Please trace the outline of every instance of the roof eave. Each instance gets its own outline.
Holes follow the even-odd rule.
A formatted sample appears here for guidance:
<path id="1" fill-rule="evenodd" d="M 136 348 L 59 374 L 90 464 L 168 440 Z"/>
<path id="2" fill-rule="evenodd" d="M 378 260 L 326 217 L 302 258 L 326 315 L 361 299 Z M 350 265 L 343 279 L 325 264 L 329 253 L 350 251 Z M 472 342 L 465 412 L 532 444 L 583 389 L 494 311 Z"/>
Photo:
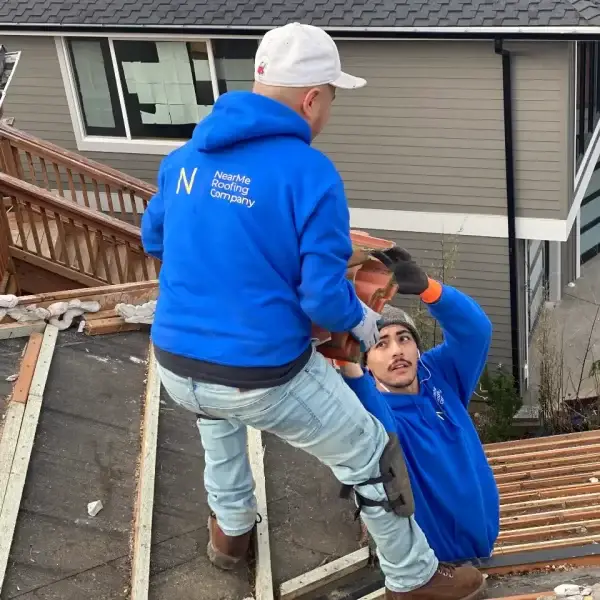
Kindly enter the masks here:
<path id="1" fill-rule="evenodd" d="M 400 27 L 375 27 L 323 26 L 333 37 L 388 38 L 489 38 L 502 37 L 506 38 L 527 37 L 550 39 L 554 38 L 573 39 L 595 37 L 600 38 L 600 25 L 571 26 L 472 26 Z M 73 33 L 81 35 L 95 33 L 125 32 L 134 33 L 168 33 L 181 32 L 202 34 L 239 35 L 261 35 L 275 25 L 252 25 L 248 26 L 191 24 L 167 25 L 41 23 L 0 23 L 0 30 L 19 35 L 47 35 Z"/>

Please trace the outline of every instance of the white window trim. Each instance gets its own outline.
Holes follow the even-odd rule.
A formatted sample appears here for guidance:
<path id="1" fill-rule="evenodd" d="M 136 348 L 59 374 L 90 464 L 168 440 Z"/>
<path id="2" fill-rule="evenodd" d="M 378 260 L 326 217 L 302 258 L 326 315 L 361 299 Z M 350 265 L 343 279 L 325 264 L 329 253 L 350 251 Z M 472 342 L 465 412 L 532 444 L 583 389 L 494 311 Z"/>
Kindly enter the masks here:
<path id="1" fill-rule="evenodd" d="M 214 56 L 214 52 L 211 39 L 208 39 L 203 41 L 205 41 L 207 48 L 207 52 L 209 71 L 211 78 L 211 82 L 212 86 L 213 94 L 215 101 L 219 98 L 220 94 L 218 86 L 218 78 L 216 70 L 216 65 Z"/>
<path id="2" fill-rule="evenodd" d="M 108 39 L 109 50 L 111 57 L 111 62 L 115 78 L 116 85 L 119 104 L 123 116 L 123 120 L 125 131 L 125 135 L 127 141 L 131 141 L 131 134 L 129 122 L 121 78 L 119 74 L 118 63 L 113 38 Z M 74 85 L 74 90 L 77 94 L 76 86 Z M 69 55 L 67 55 L 67 60 L 69 60 Z M 83 130 L 83 120 L 81 124 Z M 67 43 L 65 39 L 65 45 Z M 73 77 L 73 83 L 75 80 Z M 76 97 L 78 101 L 78 96 L 76 96 Z"/>
<path id="3" fill-rule="evenodd" d="M 125 107 L 125 100 L 117 66 L 117 61 L 113 41 L 127 38 L 121 36 L 107 38 L 112 60 L 112 67 L 115 73 L 117 90 L 120 106 L 124 117 L 126 137 L 88 136 L 85 131 L 83 115 L 76 86 L 74 70 L 69 56 L 66 36 L 54 37 L 63 82 L 77 147 L 79 151 L 117 153 L 160 155 L 164 156 L 185 144 L 186 140 L 136 139 L 131 139 L 131 135 Z M 173 36 L 163 41 L 200 41 L 206 44 L 212 87 L 215 101 L 219 98 L 219 93 L 215 60 L 211 40 L 206 38 L 194 36 Z M 157 37 L 149 36 L 139 36 L 134 39 L 156 41 Z"/>

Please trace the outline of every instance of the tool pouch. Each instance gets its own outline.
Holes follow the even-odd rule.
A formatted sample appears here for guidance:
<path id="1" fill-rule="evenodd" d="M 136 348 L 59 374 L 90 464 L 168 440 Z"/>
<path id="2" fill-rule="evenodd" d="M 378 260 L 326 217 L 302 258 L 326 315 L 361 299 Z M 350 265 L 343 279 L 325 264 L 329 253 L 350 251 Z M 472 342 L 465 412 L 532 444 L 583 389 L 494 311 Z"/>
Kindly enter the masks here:
<path id="1" fill-rule="evenodd" d="M 389 439 L 380 458 L 380 476 L 356 485 L 355 488 L 382 483 L 387 496 L 386 500 L 380 501 L 372 500 L 363 496 L 355 489 L 354 491 L 357 507 L 355 518 L 357 518 L 363 506 L 382 506 L 386 512 L 392 512 L 401 517 L 408 518 L 414 514 L 415 507 L 411 484 L 403 452 L 396 434 L 389 433 Z M 348 499 L 353 486 L 343 485 L 340 496 Z"/>

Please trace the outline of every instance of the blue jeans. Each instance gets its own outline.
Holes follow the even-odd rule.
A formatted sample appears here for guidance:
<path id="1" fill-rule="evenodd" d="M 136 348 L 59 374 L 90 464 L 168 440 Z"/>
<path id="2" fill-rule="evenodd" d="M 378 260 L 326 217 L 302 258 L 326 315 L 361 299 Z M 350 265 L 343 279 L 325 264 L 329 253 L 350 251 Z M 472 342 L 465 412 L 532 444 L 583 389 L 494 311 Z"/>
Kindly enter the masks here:
<path id="1" fill-rule="evenodd" d="M 304 368 L 291 382 L 274 388 L 244 391 L 233 388 L 186 379 L 159 367 L 160 377 L 167 392 L 176 403 L 196 414 L 202 414 L 224 420 L 197 419 L 205 456 L 205 483 L 209 504 L 225 534 L 232 536 L 244 534 L 253 528 L 257 514 L 253 480 L 246 449 L 246 425 L 274 434 L 293 446 L 307 451 L 331 469 L 338 480 L 344 484 L 355 485 L 380 475 L 379 461 L 388 437 L 382 425 L 370 415 L 333 367 L 316 351 Z M 415 518 L 401 518 L 378 507 L 363 507 L 361 516 L 376 545 L 381 568 L 386 577 L 386 585 L 391 591 L 404 592 L 421 587 L 429 581 L 437 569 L 437 560 Z M 361 486 L 360 494 L 374 500 L 386 499 L 382 484 Z"/>

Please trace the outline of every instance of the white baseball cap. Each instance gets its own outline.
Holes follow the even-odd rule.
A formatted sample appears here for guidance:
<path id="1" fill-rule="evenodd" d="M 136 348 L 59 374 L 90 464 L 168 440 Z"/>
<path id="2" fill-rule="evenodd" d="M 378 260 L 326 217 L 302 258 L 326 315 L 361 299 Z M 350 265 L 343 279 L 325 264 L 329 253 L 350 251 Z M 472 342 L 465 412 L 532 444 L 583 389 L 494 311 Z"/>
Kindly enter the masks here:
<path id="1" fill-rule="evenodd" d="M 255 81 L 266 85 L 282 87 L 309 87 L 329 84 L 335 87 L 345 89 L 355 89 L 363 87 L 367 84 L 365 79 L 350 75 L 342 71 L 339 53 L 334 40 L 322 28 L 300 23 L 292 23 L 273 29 L 266 33 L 258 48 L 255 61 Z"/>

